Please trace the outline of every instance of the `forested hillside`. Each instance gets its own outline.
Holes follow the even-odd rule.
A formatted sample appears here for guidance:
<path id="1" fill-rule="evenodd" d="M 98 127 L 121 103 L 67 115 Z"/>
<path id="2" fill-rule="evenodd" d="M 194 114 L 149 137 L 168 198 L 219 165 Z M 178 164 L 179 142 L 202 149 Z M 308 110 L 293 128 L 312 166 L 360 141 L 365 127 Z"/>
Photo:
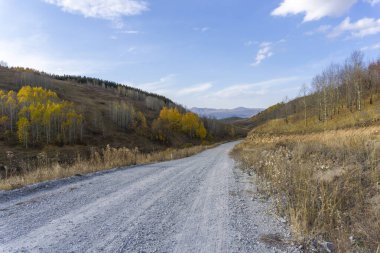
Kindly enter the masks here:
<path id="1" fill-rule="evenodd" d="M 42 153 L 50 159 L 57 159 L 63 162 L 75 159 L 79 156 L 85 157 L 90 155 L 92 149 L 101 149 L 108 145 L 112 147 L 135 149 L 145 153 L 163 150 L 170 147 L 179 148 L 231 139 L 244 135 L 245 131 L 213 119 L 201 118 L 165 97 L 116 83 L 98 79 L 78 76 L 61 76 L 51 75 L 30 69 L 0 67 L 0 166 L 11 165 L 21 169 L 22 164 L 35 159 Z"/>
<path id="2" fill-rule="evenodd" d="M 314 77 L 310 86 L 305 85 L 301 88 L 299 97 L 290 101 L 286 99 L 282 102 L 272 106 L 250 119 L 239 123 L 241 125 L 249 126 L 255 128 L 255 132 L 290 133 L 317 131 L 366 125 L 372 124 L 380 120 L 380 59 L 372 62 L 365 62 L 363 53 L 359 51 L 355 51 L 344 63 L 338 64 L 332 64 L 326 68 L 323 72 Z"/>

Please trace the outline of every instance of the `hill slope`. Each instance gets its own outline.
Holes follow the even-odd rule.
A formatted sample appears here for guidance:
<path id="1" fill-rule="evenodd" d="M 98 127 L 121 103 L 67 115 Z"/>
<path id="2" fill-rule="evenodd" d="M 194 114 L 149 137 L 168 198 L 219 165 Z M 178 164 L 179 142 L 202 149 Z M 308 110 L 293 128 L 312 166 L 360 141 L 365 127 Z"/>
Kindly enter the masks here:
<path id="1" fill-rule="evenodd" d="M 160 124 L 154 124 L 160 116 L 161 109 L 165 107 L 176 108 L 183 115 L 187 112 L 183 107 L 162 96 L 154 94 L 108 81 L 78 76 L 57 76 L 35 71 L 31 69 L 0 67 L 0 89 L 6 94 L 10 91 L 18 92 L 24 86 L 40 87 L 55 92 L 60 100 L 72 103 L 75 109 L 83 118 L 81 127 L 82 131 L 80 141 L 74 142 L 68 145 L 60 141 L 53 142 L 48 145 L 41 141 L 35 145 L 31 145 L 26 149 L 19 142 L 15 128 L 12 132 L 8 124 L 0 124 L 1 131 L 0 136 L 0 165 L 10 163 L 5 152 L 10 151 L 18 157 L 33 158 L 43 150 L 50 157 L 55 157 L 59 152 L 59 159 L 68 160 L 77 157 L 77 153 L 88 156 L 90 147 L 100 148 L 109 145 L 113 147 L 126 147 L 132 149 L 137 147 L 140 151 L 147 152 L 161 150 L 171 147 L 175 148 L 200 144 L 202 140 L 179 129 L 175 131 L 166 131 L 167 135 L 164 140 L 156 137 L 159 131 L 160 135 L 167 126 Z M 203 119 L 200 123 L 204 125 L 207 131 L 207 135 L 203 141 L 213 142 L 233 138 L 231 133 L 235 134 L 240 131 L 232 131 L 233 127 L 214 120 Z M 15 118 L 21 115 L 12 113 Z M 3 101 L 6 106 L 7 101 Z M 17 118 L 12 120 L 16 122 Z"/>
<path id="2" fill-rule="evenodd" d="M 370 125 L 380 121 L 380 60 L 368 64 L 363 61 L 363 56 L 361 52 L 354 52 L 342 65 L 331 65 L 313 79 L 311 87 L 302 87 L 300 92 L 301 96 L 293 100 L 279 103 L 270 107 L 251 118 L 246 120 L 240 121 L 240 125 L 244 125 L 253 128 L 255 132 L 266 133 L 301 133 L 351 127 Z"/>

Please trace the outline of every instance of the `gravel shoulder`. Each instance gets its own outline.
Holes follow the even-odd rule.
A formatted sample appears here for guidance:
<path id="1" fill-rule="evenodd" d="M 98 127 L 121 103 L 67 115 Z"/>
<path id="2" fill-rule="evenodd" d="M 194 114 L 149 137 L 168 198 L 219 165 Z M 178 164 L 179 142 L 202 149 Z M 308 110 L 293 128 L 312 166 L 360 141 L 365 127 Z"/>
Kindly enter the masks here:
<path id="1" fill-rule="evenodd" d="M 274 215 L 269 202 L 258 197 L 253 178 L 236 167 L 234 162 L 229 156 L 230 151 L 237 142 L 222 145 L 185 159 L 129 168 L 121 168 L 106 172 L 43 183 L 8 192 L 0 192 L 0 252 L 181 252 L 298 252 L 296 247 L 291 245 L 289 232 L 285 224 Z"/>

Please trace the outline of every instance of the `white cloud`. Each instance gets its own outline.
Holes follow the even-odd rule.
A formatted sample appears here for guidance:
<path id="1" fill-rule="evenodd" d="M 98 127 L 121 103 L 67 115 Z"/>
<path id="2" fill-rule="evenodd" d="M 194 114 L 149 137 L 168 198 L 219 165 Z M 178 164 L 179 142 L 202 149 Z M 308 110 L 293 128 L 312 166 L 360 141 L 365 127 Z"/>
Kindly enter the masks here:
<path id="1" fill-rule="evenodd" d="M 366 46 L 360 49 L 363 51 L 373 50 L 380 49 L 380 42 L 369 46 Z"/>
<path id="2" fill-rule="evenodd" d="M 124 16 L 129 16 L 141 14 L 143 12 L 148 10 L 148 5 L 145 1 L 137 0 L 42 0 L 47 3 L 56 5 L 64 11 L 72 13 L 79 13 L 87 17 L 99 18 L 111 20 L 116 20 Z"/>
<path id="3" fill-rule="evenodd" d="M 252 66 L 257 66 L 264 60 L 272 56 L 273 55 L 272 46 L 273 44 L 269 42 L 265 42 L 261 43 L 258 51 L 256 55 L 255 61 L 250 65 Z"/>
<path id="4" fill-rule="evenodd" d="M 348 33 L 353 37 L 363 37 L 380 33 L 380 19 L 368 18 L 363 18 L 355 22 L 350 23 L 352 22 L 348 16 L 347 18 L 329 32 L 328 36 L 334 38 L 332 37 L 337 37 L 343 34 Z"/>
<path id="5" fill-rule="evenodd" d="M 330 16 L 334 17 L 339 16 L 347 12 L 358 0 L 301 0 L 283 0 L 279 7 L 272 11 L 271 15 L 276 16 L 284 16 L 302 14 L 304 15 L 304 22 L 318 20 L 326 16 Z M 380 0 L 373 0 L 378 1 Z"/>
<path id="6" fill-rule="evenodd" d="M 272 79 L 260 82 L 248 84 L 239 84 L 230 86 L 218 91 L 213 95 L 220 98 L 236 98 L 249 96 L 256 95 L 264 95 L 268 93 L 270 88 L 275 85 L 279 85 L 288 83 L 293 82 L 300 79 L 299 77 L 294 76 L 290 77 L 287 77 Z"/>
<path id="7" fill-rule="evenodd" d="M 212 83 L 208 82 L 210 83 L 204 83 L 190 87 L 182 89 L 177 93 L 180 95 L 187 95 L 196 93 L 200 93 L 208 90 L 213 87 Z"/>

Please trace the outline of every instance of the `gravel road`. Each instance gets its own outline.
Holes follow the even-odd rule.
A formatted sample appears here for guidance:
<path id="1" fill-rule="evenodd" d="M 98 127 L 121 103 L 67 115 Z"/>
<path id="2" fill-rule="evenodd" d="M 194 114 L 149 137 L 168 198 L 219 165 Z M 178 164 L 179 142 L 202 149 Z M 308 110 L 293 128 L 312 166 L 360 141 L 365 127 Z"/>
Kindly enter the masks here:
<path id="1" fill-rule="evenodd" d="M 272 214 L 271 205 L 257 195 L 255 185 L 251 177 L 237 169 L 228 154 L 236 142 L 222 145 L 185 159 L 135 167 L 114 169 L 110 171 L 43 183 L 8 192 L 0 192 L 0 252 L 198 252 L 298 252 L 296 247 L 291 245 L 286 224 Z"/>

